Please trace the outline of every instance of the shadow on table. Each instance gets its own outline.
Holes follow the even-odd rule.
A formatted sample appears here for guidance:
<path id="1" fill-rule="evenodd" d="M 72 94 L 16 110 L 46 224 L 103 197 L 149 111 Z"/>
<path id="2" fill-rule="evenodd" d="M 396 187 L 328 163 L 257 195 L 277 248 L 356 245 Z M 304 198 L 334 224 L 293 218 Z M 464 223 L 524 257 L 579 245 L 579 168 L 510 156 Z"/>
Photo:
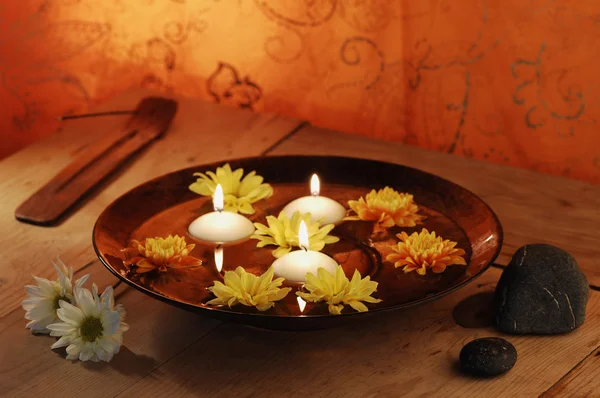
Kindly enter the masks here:
<path id="1" fill-rule="evenodd" d="M 460 348 L 479 333 L 490 334 L 491 329 L 476 330 L 461 327 L 454 322 L 452 312 L 459 296 L 396 313 L 376 314 L 341 328 L 304 332 L 288 332 L 264 330 L 235 324 L 222 324 L 161 367 L 160 379 L 164 378 L 195 395 L 204 396 L 215 394 L 220 396 L 289 394 L 300 393 L 310 396 L 323 394 L 325 385 L 328 392 L 337 391 L 352 395 L 375 395 L 383 391 L 405 394 L 412 392 L 441 391 L 447 388 L 440 380 L 463 377 L 456 364 Z"/>
<path id="2" fill-rule="evenodd" d="M 148 356 L 136 354 L 134 353 L 126 347 L 122 346 L 120 350 L 119 354 L 115 355 L 109 363 L 101 361 L 97 362 L 89 361 L 80 363 L 87 371 L 103 371 L 107 368 L 111 368 L 123 374 L 130 375 L 145 376 L 158 364 L 156 360 Z M 52 350 L 58 355 L 63 358 L 67 356 L 65 348 Z"/>
<path id="3" fill-rule="evenodd" d="M 87 370 L 94 371 L 100 371 L 107 367 L 109 367 L 123 374 L 128 375 L 144 376 L 154 368 L 158 363 L 154 358 L 144 355 L 136 354 L 124 346 L 122 346 L 119 353 L 108 363 L 104 362 L 86 362 L 82 364 Z"/>

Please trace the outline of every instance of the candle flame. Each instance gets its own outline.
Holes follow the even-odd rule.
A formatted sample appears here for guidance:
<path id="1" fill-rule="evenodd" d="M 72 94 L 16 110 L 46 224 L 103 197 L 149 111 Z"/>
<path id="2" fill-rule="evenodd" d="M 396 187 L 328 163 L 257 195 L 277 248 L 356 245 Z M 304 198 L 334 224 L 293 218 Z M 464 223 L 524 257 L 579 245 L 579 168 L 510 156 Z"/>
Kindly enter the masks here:
<path id="1" fill-rule="evenodd" d="M 318 177 L 317 174 L 313 174 L 311 178 L 310 186 L 311 194 L 314 196 L 318 196 L 320 193 L 320 182 Z"/>
<path id="2" fill-rule="evenodd" d="M 298 237 L 299 247 L 305 251 L 309 250 L 310 243 L 309 242 L 309 237 L 307 228 L 306 223 L 302 220 L 299 227 Z"/>
<path id="3" fill-rule="evenodd" d="M 215 250 L 214 255 L 216 268 L 218 272 L 221 272 L 223 265 L 223 247 L 220 245 L 215 248 Z"/>
<path id="4" fill-rule="evenodd" d="M 218 184 L 215 190 L 213 197 L 213 205 L 214 211 L 221 212 L 223 211 L 224 207 L 224 197 L 223 190 L 221 184 Z"/>
<path id="5" fill-rule="evenodd" d="M 303 312 L 305 308 L 307 303 L 301 297 L 297 297 L 297 301 L 299 306 L 300 312 Z"/>

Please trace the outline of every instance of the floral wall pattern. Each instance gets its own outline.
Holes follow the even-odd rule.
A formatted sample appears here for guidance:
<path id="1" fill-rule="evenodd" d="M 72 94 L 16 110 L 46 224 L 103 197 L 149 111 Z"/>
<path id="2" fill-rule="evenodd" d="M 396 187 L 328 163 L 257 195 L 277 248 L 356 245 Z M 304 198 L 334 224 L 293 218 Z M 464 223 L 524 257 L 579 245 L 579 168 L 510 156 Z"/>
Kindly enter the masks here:
<path id="1" fill-rule="evenodd" d="M 257 111 L 276 112 L 307 120 L 316 125 L 436 150 L 600 183 L 600 134 L 596 118 L 600 117 L 600 75 L 596 72 L 600 57 L 600 4 L 591 0 L 503 0 L 467 0 L 459 2 L 446 0 L 62 0 L 25 0 L 0 3 L 0 99 L 4 107 L 0 120 L 3 141 L 0 157 L 57 128 L 56 116 L 78 112 L 131 86 L 144 86 Z"/>

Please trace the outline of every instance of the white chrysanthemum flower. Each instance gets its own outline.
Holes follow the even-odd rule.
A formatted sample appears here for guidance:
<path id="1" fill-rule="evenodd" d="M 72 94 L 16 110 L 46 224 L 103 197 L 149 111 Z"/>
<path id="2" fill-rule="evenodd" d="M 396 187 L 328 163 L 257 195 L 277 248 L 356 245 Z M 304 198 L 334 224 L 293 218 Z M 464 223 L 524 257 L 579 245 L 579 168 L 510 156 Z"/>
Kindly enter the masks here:
<path id="1" fill-rule="evenodd" d="M 119 314 L 119 328 L 118 333 L 113 334 L 111 337 L 118 345 L 122 345 L 123 333 L 129 329 L 129 325 L 124 322 L 126 312 L 123 305 L 119 304 L 115 306 L 114 303 L 113 287 L 111 286 L 105 290 L 103 294 L 99 298 L 98 294 L 98 290 L 95 282 L 92 286 L 92 291 L 94 298 L 95 302 L 99 302 L 98 301 L 106 303 L 107 308 L 111 311 L 117 311 Z M 119 350 L 119 346 L 115 353 L 116 354 Z"/>
<path id="2" fill-rule="evenodd" d="M 25 318 L 31 321 L 25 326 L 35 332 L 42 333 L 49 333 L 48 325 L 58 321 L 57 312 L 61 299 L 70 303 L 74 302 L 73 292 L 74 288 L 81 287 L 87 280 L 90 275 L 86 275 L 76 281 L 73 287 L 73 269 L 66 266 L 59 258 L 52 262 L 58 274 L 57 280 L 50 280 L 33 276 L 38 285 L 30 285 L 26 286 L 26 291 L 29 297 L 22 301 L 22 307 L 26 311 Z"/>
<path id="3" fill-rule="evenodd" d="M 111 360 L 114 355 L 119 352 L 122 341 L 122 333 L 128 329 L 128 325 L 124 322 L 125 312 L 121 306 L 114 306 L 113 288 L 109 286 L 99 298 L 97 288 L 94 284 L 92 292 L 83 288 L 78 288 L 74 290 L 75 305 L 60 300 L 60 307 L 57 312 L 58 316 L 62 322 L 52 324 L 48 326 L 52 336 L 60 337 L 60 339 L 50 347 L 53 349 L 66 346 L 67 358 L 71 360 L 79 359 L 83 361 L 91 360 L 95 362 L 102 360 L 107 362 Z"/>

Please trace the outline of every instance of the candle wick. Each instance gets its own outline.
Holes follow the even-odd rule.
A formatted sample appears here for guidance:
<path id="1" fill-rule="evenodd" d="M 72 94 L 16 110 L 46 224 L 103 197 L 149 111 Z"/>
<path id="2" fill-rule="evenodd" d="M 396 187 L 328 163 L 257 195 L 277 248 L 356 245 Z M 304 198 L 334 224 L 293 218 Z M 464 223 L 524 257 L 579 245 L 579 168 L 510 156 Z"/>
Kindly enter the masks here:
<path id="1" fill-rule="evenodd" d="M 314 197 L 318 197 L 319 196 L 319 192 L 312 192 L 312 196 Z"/>
<path id="2" fill-rule="evenodd" d="M 302 251 L 307 252 L 308 250 L 308 248 L 303 245 L 300 245 L 301 250 L 304 250 Z"/>

